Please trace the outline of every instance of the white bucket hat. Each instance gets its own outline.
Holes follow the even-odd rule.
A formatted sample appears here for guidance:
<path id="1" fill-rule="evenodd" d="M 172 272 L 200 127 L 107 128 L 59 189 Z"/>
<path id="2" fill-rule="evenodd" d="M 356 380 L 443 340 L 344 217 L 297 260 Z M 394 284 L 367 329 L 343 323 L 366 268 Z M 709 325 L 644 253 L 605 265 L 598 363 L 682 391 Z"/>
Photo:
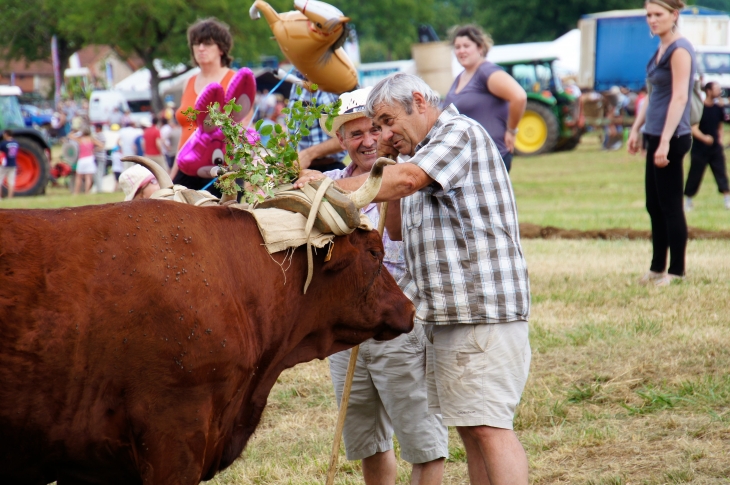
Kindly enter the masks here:
<path id="1" fill-rule="evenodd" d="M 328 116 L 324 114 L 320 119 L 320 125 L 325 132 L 331 137 L 335 137 L 337 132 L 341 126 L 345 123 L 365 116 L 365 107 L 367 99 L 372 87 L 367 87 L 346 93 L 340 94 L 341 105 L 338 114 L 333 120 L 332 129 L 328 130 L 326 127 Z"/>
<path id="2" fill-rule="evenodd" d="M 134 165 L 121 173 L 119 179 L 119 184 L 125 194 L 125 201 L 129 201 L 132 200 L 140 188 L 155 178 L 153 174 L 148 169 L 141 165 Z"/>

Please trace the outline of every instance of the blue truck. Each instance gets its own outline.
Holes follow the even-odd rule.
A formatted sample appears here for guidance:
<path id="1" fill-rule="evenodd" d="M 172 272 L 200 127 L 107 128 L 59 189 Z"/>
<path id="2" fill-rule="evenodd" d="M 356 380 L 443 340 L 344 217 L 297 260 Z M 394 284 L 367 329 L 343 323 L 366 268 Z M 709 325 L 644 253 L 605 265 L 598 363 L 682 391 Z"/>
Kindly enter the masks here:
<path id="1" fill-rule="evenodd" d="M 579 22 L 581 34 L 581 54 L 578 84 L 581 89 L 607 91 L 613 86 L 624 86 L 637 92 L 645 83 L 646 64 L 658 48 L 659 37 L 651 37 L 643 9 L 603 12 L 583 16 Z M 703 82 L 718 81 L 723 88 L 730 91 L 730 17 L 727 13 L 703 7 L 693 6 L 681 10 L 678 26 L 683 35 L 694 45 L 697 53 L 698 70 Z"/>

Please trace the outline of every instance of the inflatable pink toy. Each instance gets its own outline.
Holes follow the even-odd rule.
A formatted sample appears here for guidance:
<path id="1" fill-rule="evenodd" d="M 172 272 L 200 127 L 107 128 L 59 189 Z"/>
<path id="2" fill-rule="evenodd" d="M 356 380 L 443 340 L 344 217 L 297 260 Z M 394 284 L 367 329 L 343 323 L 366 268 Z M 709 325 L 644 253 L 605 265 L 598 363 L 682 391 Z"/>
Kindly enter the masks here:
<path id="1" fill-rule="evenodd" d="M 231 100 L 235 99 L 237 104 L 242 106 L 241 112 L 231 112 L 231 118 L 237 122 L 244 118 L 252 108 L 255 97 L 256 87 L 255 77 L 249 68 L 242 68 L 233 76 L 226 93 L 219 83 L 209 84 L 199 96 L 195 104 L 194 109 L 200 112 L 196 119 L 197 128 L 180 150 L 177 157 L 178 168 L 187 175 L 209 178 L 211 168 L 225 163 L 226 143 L 225 138 L 219 127 L 205 125 L 208 118 L 208 107 L 213 103 L 218 102 L 221 108 Z M 258 133 L 248 128 L 246 135 L 249 143 L 254 143 L 260 139 Z"/>

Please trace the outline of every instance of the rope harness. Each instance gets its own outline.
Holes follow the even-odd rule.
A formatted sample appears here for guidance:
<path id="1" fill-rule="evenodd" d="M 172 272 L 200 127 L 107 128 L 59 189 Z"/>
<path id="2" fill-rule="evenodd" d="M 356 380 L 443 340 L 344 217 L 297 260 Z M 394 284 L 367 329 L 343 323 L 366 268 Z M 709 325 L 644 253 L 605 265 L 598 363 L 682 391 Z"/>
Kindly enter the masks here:
<path id="1" fill-rule="evenodd" d="M 306 243 L 307 259 L 307 276 L 303 289 L 305 295 L 313 277 L 313 246 L 321 248 L 328 244 L 334 245 L 334 237 L 349 234 L 358 228 L 369 230 L 374 229 L 367 216 L 362 215 L 342 193 L 332 185 L 334 181 L 328 178 L 306 185 L 301 189 L 292 189 L 287 185 L 275 193 L 274 197 L 254 206 L 246 204 L 229 204 L 230 208 L 247 211 L 254 216 L 267 248 L 270 253 L 298 247 Z M 208 192 L 189 189 L 179 185 L 170 188 L 160 189 L 152 195 L 152 198 L 172 201 L 195 206 L 220 206 L 220 200 Z M 325 260 L 328 261 L 332 251 L 332 246 Z M 281 211 L 289 212 L 283 218 Z"/>

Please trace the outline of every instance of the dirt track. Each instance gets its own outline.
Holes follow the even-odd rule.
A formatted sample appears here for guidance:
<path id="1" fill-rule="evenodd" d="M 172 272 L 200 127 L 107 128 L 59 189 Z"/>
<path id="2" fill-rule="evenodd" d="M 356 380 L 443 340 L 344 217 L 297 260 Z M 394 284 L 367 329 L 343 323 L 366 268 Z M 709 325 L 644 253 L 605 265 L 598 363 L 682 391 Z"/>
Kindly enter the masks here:
<path id="1" fill-rule="evenodd" d="M 642 240 L 649 240 L 651 237 L 651 231 L 647 230 L 639 230 L 624 228 L 615 228 L 583 231 L 572 229 L 563 229 L 551 226 L 540 226 L 529 223 L 520 223 L 520 234 L 523 239 L 593 239 L 612 240 L 617 239 Z M 730 239 L 730 231 L 712 231 L 689 227 L 689 239 L 719 239 L 726 240 Z"/>

